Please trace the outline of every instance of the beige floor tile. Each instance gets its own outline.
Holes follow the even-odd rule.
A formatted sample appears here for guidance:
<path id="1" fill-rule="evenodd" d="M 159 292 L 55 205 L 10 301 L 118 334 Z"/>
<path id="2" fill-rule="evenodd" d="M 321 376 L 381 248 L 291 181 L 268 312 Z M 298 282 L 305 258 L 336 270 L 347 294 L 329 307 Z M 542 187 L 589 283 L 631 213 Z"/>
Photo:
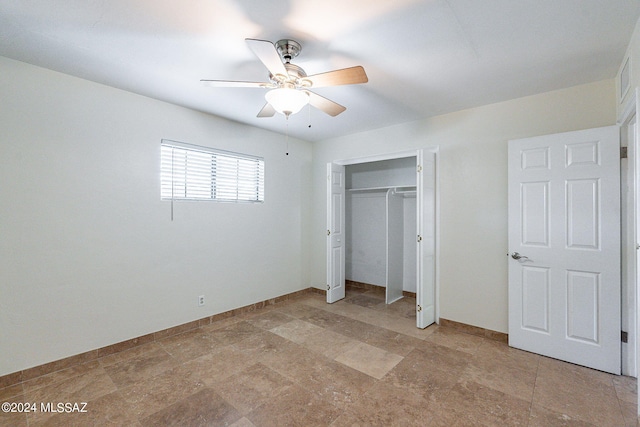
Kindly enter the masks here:
<path id="1" fill-rule="evenodd" d="M 25 398 L 31 402 L 67 402 L 80 401 L 87 402 L 116 390 L 116 386 L 101 366 L 81 375 L 77 376 L 40 388 L 25 393 Z"/>
<path id="2" fill-rule="evenodd" d="M 207 335 L 213 340 L 214 340 L 217 346 L 221 346 L 230 345 L 238 342 L 257 334 L 261 333 L 263 330 L 244 320 L 223 328 L 211 330 Z"/>
<path id="3" fill-rule="evenodd" d="M 613 378 L 614 387 L 616 391 L 617 397 L 622 401 L 633 403 L 637 404 L 638 399 L 637 392 L 637 379 L 632 377 L 624 376 L 618 376 Z"/>
<path id="4" fill-rule="evenodd" d="M 351 319 L 345 319 L 339 324 L 329 325 L 328 329 L 346 336 L 380 348 L 389 352 L 395 353 L 399 355 L 406 355 L 415 348 L 423 345 L 423 341 L 418 339 L 406 336 L 390 330 L 357 320 Z"/>
<path id="5" fill-rule="evenodd" d="M 620 405 L 613 384 L 612 375 L 544 357 L 540 362 L 533 399 L 533 404 L 570 417 L 600 426 L 616 426 L 625 425 Z"/>
<path id="6" fill-rule="evenodd" d="M 504 365 L 514 368 L 537 373 L 538 366 L 541 358 L 539 355 L 510 347 L 506 344 L 488 339 L 483 339 L 474 354 L 473 360 L 489 363 Z"/>
<path id="7" fill-rule="evenodd" d="M 229 425 L 229 427 L 256 427 L 248 418 L 244 417 L 234 423 Z"/>
<path id="8" fill-rule="evenodd" d="M 344 409 L 349 405 L 358 400 L 376 381 L 373 377 L 335 361 L 329 359 L 319 354 L 300 346 L 276 358 L 272 358 L 264 363 L 299 386 L 314 393 L 315 395 L 337 407 Z"/>
<path id="9" fill-rule="evenodd" d="M 403 297 L 403 298 L 391 304 L 383 303 L 373 307 L 376 310 L 382 311 L 387 313 L 391 313 L 402 318 L 411 319 L 415 321 L 416 317 L 416 299 L 409 297 Z"/>
<path id="10" fill-rule="evenodd" d="M 473 354 L 479 349 L 482 343 L 487 340 L 484 338 L 456 331 L 455 329 L 446 327 L 438 327 L 432 334 L 425 338 L 425 341 L 468 353 Z"/>
<path id="11" fill-rule="evenodd" d="M 22 384 L 25 393 L 31 392 L 40 388 L 48 386 L 82 375 L 89 374 L 96 371 L 100 367 L 100 363 L 96 361 L 92 361 L 84 364 L 78 365 L 46 375 L 27 381 Z"/>
<path id="12" fill-rule="evenodd" d="M 625 427 L 637 427 L 640 422 L 640 418 L 638 418 L 637 403 L 631 403 L 623 401 L 620 401 L 621 408 L 624 420 L 625 420 Z"/>
<path id="13" fill-rule="evenodd" d="M 593 424 L 577 419 L 571 417 L 565 414 L 554 412 L 550 410 L 534 404 L 531 408 L 528 427 L 598 427 Z"/>
<path id="14" fill-rule="evenodd" d="M 130 407 L 133 414 L 140 420 L 149 416 L 204 389 L 205 387 L 204 383 L 193 378 L 185 368 L 179 367 L 165 372 L 159 375 L 140 380 L 129 386 L 120 390 L 120 394 Z"/>
<path id="15" fill-rule="evenodd" d="M 441 346 L 434 345 L 422 350 L 414 350 L 410 353 L 392 370 L 381 381 L 400 389 L 418 394 L 430 401 L 439 396 L 446 395 L 459 380 L 470 361 L 470 356 L 466 353 Z"/>
<path id="16" fill-rule="evenodd" d="M 277 312 L 296 318 L 301 318 L 307 315 L 311 308 L 307 305 L 306 305 L 301 301 L 297 300 L 290 302 L 286 302 L 281 306 L 275 305 L 277 308 Z"/>
<path id="17" fill-rule="evenodd" d="M 264 313 L 256 312 L 256 315 L 250 319 L 246 321 L 256 327 L 266 330 L 269 330 L 273 328 L 289 322 L 294 319 L 292 317 L 285 314 L 274 308 Z"/>
<path id="18" fill-rule="evenodd" d="M 19 411 L 17 404 L 21 404 L 28 402 L 23 394 L 17 394 L 19 395 L 6 396 L 0 399 L 0 403 L 4 403 L 15 404 L 15 406 L 9 407 L 9 411 L 5 412 L 5 411 L 0 412 L 0 427 L 20 427 L 28 425 L 27 418 L 27 413 L 23 411 Z"/>
<path id="19" fill-rule="evenodd" d="M 359 294 L 345 299 L 345 302 L 368 308 L 372 308 L 382 303 L 379 298 L 372 296 L 364 294 Z"/>
<path id="20" fill-rule="evenodd" d="M 216 392 L 222 396 L 226 401 L 230 403 L 244 416 L 251 411 L 264 404 L 268 404 L 270 400 L 278 396 L 293 386 L 292 382 L 278 373 L 262 364 L 258 363 L 229 377 L 221 384 L 216 388 Z"/>
<path id="21" fill-rule="evenodd" d="M 359 343 L 335 358 L 336 361 L 378 379 L 383 377 L 401 361 L 403 357 L 364 343 Z"/>
<path id="22" fill-rule="evenodd" d="M 218 329 L 222 329 L 230 326 L 245 320 L 245 316 L 239 315 L 238 316 L 234 316 L 223 319 L 217 320 L 205 325 L 200 327 L 205 331 L 210 331 Z"/>
<path id="23" fill-rule="evenodd" d="M 365 395 L 349 408 L 333 423 L 331 427 L 372 426 L 426 426 L 430 418 L 428 401 L 416 394 L 408 392 L 383 383 L 378 383 L 369 390 Z"/>
<path id="24" fill-rule="evenodd" d="M 210 353 L 215 349 L 218 344 L 215 340 L 213 340 L 205 330 L 199 328 L 163 339 L 159 343 L 166 352 L 180 362 L 185 362 Z"/>
<path id="25" fill-rule="evenodd" d="M 101 365 L 105 367 L 109 366 L 126 361 L 136 359 L 143 357 L 148 353 L 153 353 L 157 351 L 162 348 L 159 343 L 154 342 L 144 344 L 121 352 L 102 357 L 103 358 L 98 359 Z"/>
<path id="26" fill-rule="evenodd" d="M 303 343 L 307 339 L 325 330 L 324 329 L 311 323 L 299 319 L 295 319 L 270 329 L 270 332 L 299 344 Z"/>
<path id="27" fill-rule="evenodd" d="M 333 304 L 326 304 L 324 311 L 336 314 L 352 319 L 367 321 L 377 317 L 379 318 L 383 316 L 376 315 L 377 313 L 373 313 L 372 309 L 353 304 L 350 304 L 343 301 L 340 301 Z"/>
<path id="28" fill-rule="evenodd" d="M 469 382 L 474 382 L 481 385 L 530 402 L 532 400 L 536 379 L 536 372 L 518 369 L 505 364 L 497 363 L 490 360 L 473 358 L 460 378 L 460 382 L 464 383 Z"/>
<path id="29" fill-rule="evenodd" d="M 35 402 L 39 408 L 42 403 L 46 403 L 50 402 L 56 405 L 59 403 L 76 403 L 80 404 L 89 402 L 116 391 L 116 386 L 112 380 L 102 367 L 97 364 L 97 367 L 78 376 L 72 377 L 56 383 L 25 393 L 25 398 L 27 402 Z M 30 424 L 40 423 L 51 417 L 56 413 L 43 411 L 36 411 L 27 415 Z M 76 413 L 69 415 L 79 415 Z"/>
<path id="30" fill-rule="evenodd" d="M 329 426 L 338 416 L 341 412 L 338 408 L 323 400 L 313 393 L 299 386 L 295 386 L 271 400 L 268 404 L 265 404 L 254 410 L 246 416 L 254 425 L 263 427 L 300 426 Z"/>
<path id="31" fill-rule="evenodd" d="M 279 336 L 270 332 L 265 331 L 259 334 L 254 335 L 233 345 L 234 349 L 248 358 L 254 363 L 259 362 L 269 366 L 279 363 L 285 364 L 294 362 L 298 356 L 295 354 L 304 348 L 290 340 Z"/>
<path id="32" fill-rule="evenodd" d="M 355 321 L 349 318 L 326 310 L 315 309 L 311 311 L 310 310 L 309 314 L 300 319 L 313 324 L 319 327 L 326 328 L 341 328 L 347 324 Z"/>
<path id="33" fill-rule="evenodd" d="M 85 408 L 86 412 L 78 413 L 57 413 L 46 419 L 30 424 L 32 426 L 59 426 L 63 427 L 74 426 L 89 426 L 93 425 L 98 426 L 133 426 L 138 425 L 137 417 L 134 414 L 126 401 L 120 395 L 117 391 L 88 402 Z"/>
<path id="34" fill-rule="evenodd" d="M 462 384 L 458 382 L 449 393 L 437 402 L 430 405 L 431 422 L 429 426 L 440 426 L 444 427 L 457 426 L 527 426 L 531 403 L 472 382 Z"/>
<path id="35" fill-rule="evenodd" d="M 6 401 L 11 398 L 17 396 L 22 395 L 24 391 L 22 383 L 11 386 L 0 389 L 0 402 L 2 402 Z"/>
<path id="36" fill-rule="evenodd" d="M 206 388 L 149 416 L 141 421 L 142 426 L 156 427 L 159 426 L 187 426 L 192 427 L 203 426 L 221 426 L 228 425 L 239 420 L 241 416 L 238 411 L 221 397 L 212 389 Z"/>
<path id="37" fill-rule="evenodd" d="M 310 350 L 331 359 L 335 359 L 336 357 L 357 345 L 361 342 L 335 332 L 321 328 L 321 331 L 307 336 L 302 339 L 301 345 Z"/>
<path id="38" fill-rule="evenodd" d="M 255 358 L 239 350 L 233 346 L 225 346 L 213 352 L 187 362 L 175 369 L 184 371 L 185 377 L 195 382 L 201 382 L 209 386 L 213 386 L 223 382 L 230 376 L 256 363 Z"/>
<path id="39" fill-rule="evenodd" d="M 331 305 L 327 305 L 326 298 L 319 296 L 317 297 L 309 298 L 299 301 L 303 304 L 309 307 L 312 307 L 320 309 L 330 309 Z"/>
<path id="40" fill-rule="evenodd" d="M 151 350 L 111 365 L 105 366 L 104 369 L 116 385 L 120 388 L 128 386 L 140 381 L 160 374 L 178 365 L 180 363 L 165 350 L 158 345 Z"/>
<path id="41" fill-rule="evenodd" d="M 395 332 L 408 336 L 419 339 L 424 340 L 432 334 L 434 333 L 437 328 L 437 325 L 433 325 L 423 329 L 417 328 L 416 325 L 415 319 L 409 321 L 409 322 L 405 319 L 392 318 L 384 327 Z"/>

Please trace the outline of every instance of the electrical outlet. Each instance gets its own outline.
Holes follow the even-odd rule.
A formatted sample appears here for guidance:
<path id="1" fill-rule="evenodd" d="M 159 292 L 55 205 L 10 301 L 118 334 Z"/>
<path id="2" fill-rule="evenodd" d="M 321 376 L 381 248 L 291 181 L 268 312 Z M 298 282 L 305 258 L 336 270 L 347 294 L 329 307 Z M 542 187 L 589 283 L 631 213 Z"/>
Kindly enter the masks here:
<path id="1" fill-rule="evenodd" d="M 205 304 L 205 297 L 206 296 L 202 295 L 198 297 L 198 306 L 204 306 Z"/>

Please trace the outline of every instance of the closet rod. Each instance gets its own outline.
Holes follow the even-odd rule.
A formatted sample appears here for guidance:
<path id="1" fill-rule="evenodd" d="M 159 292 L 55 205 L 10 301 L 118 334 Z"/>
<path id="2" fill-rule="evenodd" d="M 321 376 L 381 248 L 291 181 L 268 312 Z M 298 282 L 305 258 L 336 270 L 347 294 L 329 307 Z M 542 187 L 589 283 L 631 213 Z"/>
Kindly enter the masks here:
<path id="1" fill-rule="evenodd" d="M 416 186 L 408 185 L 404 185 L 400 186 L 384 186 L 378 187 L 356 188 L 351 188 L 346 191 L 353 192 L 357 192 L 378 191 L 385 191 L 391 189 L 395 189 L 396 192 L 405 192 L 416 191 Z M 405 190 L 397 190 L 399 189 L 407 189 Z"/>

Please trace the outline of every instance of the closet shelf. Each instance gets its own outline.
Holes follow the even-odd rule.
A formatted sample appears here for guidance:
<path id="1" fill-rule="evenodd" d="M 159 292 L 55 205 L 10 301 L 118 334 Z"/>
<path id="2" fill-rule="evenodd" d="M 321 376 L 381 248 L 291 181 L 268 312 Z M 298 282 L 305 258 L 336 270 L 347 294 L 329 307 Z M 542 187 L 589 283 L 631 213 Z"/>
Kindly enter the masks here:
<path id="1" fill-rule="evenodd" d="M 367 192 L 386 191 L 390 189 L 394 189 L 399 192 L 416 192 L 416 186 L 406 185 L 408 186 L 384 186 L 378 187 L 356 188 L 351 188 L 346 191 L 353 192 Z"/>

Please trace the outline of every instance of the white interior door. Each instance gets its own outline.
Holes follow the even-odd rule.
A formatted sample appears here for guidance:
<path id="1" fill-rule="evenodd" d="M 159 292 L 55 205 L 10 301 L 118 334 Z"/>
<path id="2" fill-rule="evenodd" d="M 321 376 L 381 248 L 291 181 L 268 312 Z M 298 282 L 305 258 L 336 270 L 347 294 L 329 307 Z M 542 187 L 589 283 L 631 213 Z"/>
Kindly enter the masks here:
<path id="1" fill-rule="evenodd" d="M 620 185 L 619 130 L 617 126 L 509 141 L 508 153 L 509 205 L 509 344 L 514 347 L 616 374 L 620 374 Z"/>
<path id="2" fill-rule="evenodd" d="M 334 163 L 328 163 L 327 168 L 328 185 L 327 186 L 327 204 L 328 208 L 327 217 L 327 252 L 327 302 L 332 303 L 345 297 L 345 185 L 345 167 Z"/>
<path id="3" fill-rule="evenodd" d="M 418 150 L 417 155 L 416 183 L 417 233 L 417 286 L 416 295 L 417 301 L 416 322 L 417 328 L 424 328 L 432 324 L 436 321 L 436 225 L 436 174 L 435 153 L 424 150 Z"/>

